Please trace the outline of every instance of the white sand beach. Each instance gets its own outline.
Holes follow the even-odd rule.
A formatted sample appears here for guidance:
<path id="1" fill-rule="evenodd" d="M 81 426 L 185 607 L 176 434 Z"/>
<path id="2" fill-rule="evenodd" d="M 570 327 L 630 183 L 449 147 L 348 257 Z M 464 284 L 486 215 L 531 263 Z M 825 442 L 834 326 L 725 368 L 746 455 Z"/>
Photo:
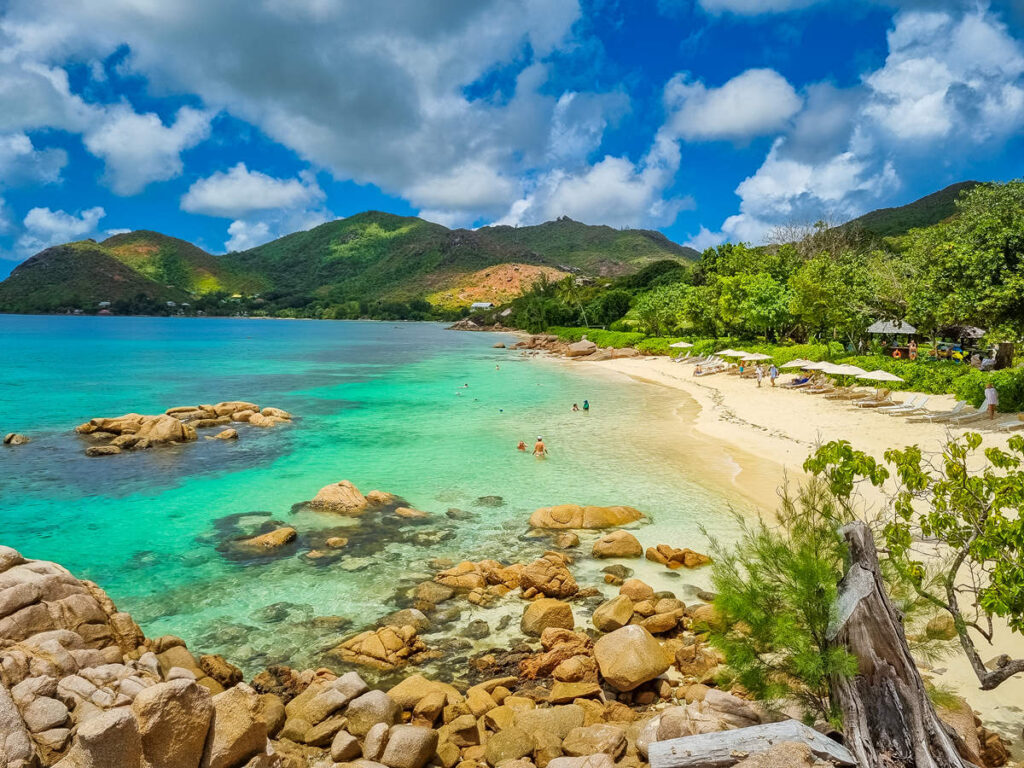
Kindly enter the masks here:
<path id="1" fill-rule="evenodd" d="M 766 378 L 759 389 L 755 381 L 725 374 L 696 378 L 691 367 L 660 357 L 618 359 L 600 362 L 566 364 L 601 375 L 629 377 L 633 380 L 676 389 L 687 395 L 680 401 L 678 430 L 682 451 L 688 443 L 697 442 L 705 452 L 710 445 L 727 456 L 734 471 L 731 477 L 724 477 L 718 457 L 709 457 L 708 464 L 714 468 L 710 483 L 731 482 L 734 491 L 749 499 L 761 512 L 770 515 L 775 506 L 777 489 L 786 476 L 795 481 L 804 475 L 802 464 L 816 444 L 843 439 L 880 460 L 887 449 L 916 444 L 926 451 L 938 451 L 947 437 L 973 430 L 982 431 L 986 445 L 1005 446 L 1010 434 L 980 430 L 983 422 L 952 429 L 939 424 L 916 423 L 782 387 L 772 388 Z M 988 726 L 1000 731 L 1019 747 L 1024 717 L 1024 675 L 1010 679 L 993 691 L 982 691 L 959 646 L 954 646 L 949 657 L 935 664 L 928 673 L 932 680 L 966 698 Z M 985 660 L 1006 652 L 1017 657 L 1024 655 L 1024 637 L 1009 632 L 1005 625 L 997 628 L 996 643 L 989 647 L 979 640 L 979 650 Z M 932 396 L 926 405 L 936 411 L 948 410 L 954 403 L 953 396 Z M 880 493 L 865 493 L 865 504 L 881 504 Z M 902 402 L 916 393 L 897 392 L 893 398 Z"/>

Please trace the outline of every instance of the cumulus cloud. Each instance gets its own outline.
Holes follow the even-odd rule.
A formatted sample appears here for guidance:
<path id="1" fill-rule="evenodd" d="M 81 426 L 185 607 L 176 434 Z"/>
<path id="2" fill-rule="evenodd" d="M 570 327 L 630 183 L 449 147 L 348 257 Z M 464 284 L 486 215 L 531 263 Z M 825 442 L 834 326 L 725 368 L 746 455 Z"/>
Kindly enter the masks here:
<path id="1" fill-rule="evenodd" d="M 897 139 L 910 141 L 944 138 L 952 134 L 965 135 L 975 141 L 983 141 L 995 134 L 1010 134 L 1024 125 L 1024 53 L 1020 42 L 1010 35 L 1005 25 L 983 9 L 956 17 L 950 12 L 909 11 L 898 14 L 888 36 L 889 52 L 884 67 L 867 75 L 863 80 L 872 93 L 863 113 Z"/>
<path id="2" fill-rule="evenodd" d="M 23 255 L 28 255 L 56 244 L 82 239 L 95 233 L 98 223 L 105 215 L 104 209 L 97 206 L 74 214 L 59 210 L 54 211 L 46 207 L 32 208 L 23 219 L 24 233 L 18 238 L 16 249 Z"/>
<path id="3" fill-rule="evenodd" d="M 228 228 L 228 239 L 225 244 L 225 251 L 242 251 L 294 232 L 307 230 L 336 218 L 330 212 L 322 208 L 310 210 L 279 210 L 260 218 L 241 219 L 231 222 Z"/>
<path id="4" fill-rule="evenodd" d="M 135 195 L 152 182 L 167 180 L 180 174 L 183 169 L 181 153 L 208 137 L 210 129 L 210 114 L 186 106 L 178 110 L 174 122 L 166 126 L 155 113 L 138 114 L 128 106 L 119 106 L 110 110 L 84 136 L 85 147 L 93 154 L 103 159 L 106 164 L 106 180 L 111 189 L 118 195 Z"/>
<path id="5" fill-rule="evenodd" d="M 761 242 L 767 232 L 782 223 L 814 220 L 824 217 L 848 220 L 878 205 L 902 185 L 905 177 L 934 166 L 936 155 L 964 163 L 993 140 L 1018 133 L 1024 126 L 1024 52 L 1020 41 L 1011 36 L 1005 25 L 983 8 L 975 8 L 965 11 L 908 10 L 897 13 L 888 35 L 888 54 L 883 66 L 864 75 L 860 84 L 843 90 L 825 82 L 806 87 L 804 106 L 773 145 L 759 169 L 738 185 L 739 212 L 725 220 L 720 228 L 722 239 Z"/>
<path id="6" fill-rule="evenodd" d="M 278 179 L 258 171 L 251 171 L 241 162 L 225 172 L 217 172 L 193 183 L 181 200 L 182 211 L 226 218 L 239 218 L 257 211 L 305 207 L 324 199 L 324 194 L 311 173 L 304 173 L 301 178 Z"/>
<path id="7" fill-rule="evenodd" d="M 699 81 L 692 81 L 685 75 L 677 75 L 670 80 L 665 89 L 664 96 L 666 107 L 670 114 L 667 125 L 674 134 L 687 140 L 713 140 L 720 139 L 739 140 L 780 131 L 801 108 L 802 102 L 795 90 L 783 76 L 771 69 L 750 69 L 728 81 L 720 87 L 709 88 Z"/>
<path id="8" fill-rule="evenodd" d="M 67 162 L 67 153 L 60 149 L 37 149 L 29 137 L 23 132 L 0 134 L 0 186 L 13 186 L 26 183 L 37 183 L 48 184 L 60 181 L 62 170 Z"/>
<path id="9" fill-rule="evenodd" d="M 706 11 L 713 14 L 730 13 L 741 15 L 754 15 L 786 12 L 805 8 L 815 4 L 819 0 L 699 0 L 700 6 Z"/>

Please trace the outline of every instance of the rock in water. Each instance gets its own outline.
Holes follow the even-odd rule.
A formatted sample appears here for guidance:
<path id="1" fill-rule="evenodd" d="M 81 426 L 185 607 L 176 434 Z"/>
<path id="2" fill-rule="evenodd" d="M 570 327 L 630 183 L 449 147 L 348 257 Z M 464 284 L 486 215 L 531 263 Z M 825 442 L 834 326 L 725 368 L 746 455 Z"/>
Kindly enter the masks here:
<path id="1" fill-rule="evenodd" d="M 266 533 L 239 541 L 238 546 L 259 551 L 271 550 L 279 548 L 295 540 L 297 536 L 297 532 L 293 527 L 285 526 Z"/>
<path id="2" fill-rule="evenodd" d="M 546 628 L 551 627 L 573 629 L 574 621 L 571 606 L 563 601 L 551 598 L 542 598 L 532 602 L 526 607 L 521 620 L 521 631 L 528 636 L 539 637 Z"/>
<path id="3" fill-rule="evenodd" d="M 637 625 L 628 625 L 603 636 L 594 645 L 594 655 L 601 674 L 609 684 L 619 691 L 629 691 L 644 683 L 657 677 L 668 669 L 672 661 L 656 639 L 645 629 Z"/>
<path id="4" fill-rule="evenodd" d="M 644 550 L 638 539 L 633 534 L 623 530 L 617 530 L 603 536 L 594 543 L 592 553 L 595 558 L 624 558 L 641 557 Z"/>
<path id="5" fill-rule="evenodd" d="M 23 445 L 30 442 L 30 438 L 23 434 L 17 433 L 9 433 L 4 436 L 3 441 L 3 445 L 10 445 L 14 446 Z"/>
<path id="6" fill-rule="evenodd" d="M 615 506 L 605 507 L 565 504 L 537 509 L 530 517 L 529 525 L 534 528 L 563 529 L 594 529 L 618 527 L 643 519 L 643 514 L 634 508 L 626 506 Z"/>
<path id="7" fill-rule="evenodd" d="M 365 496 L 347 479 L 342 481 L 323 487 L 310 503 L 310 507 L 349 516 L 360 516 L 366 512 L 369 505 Z"/>

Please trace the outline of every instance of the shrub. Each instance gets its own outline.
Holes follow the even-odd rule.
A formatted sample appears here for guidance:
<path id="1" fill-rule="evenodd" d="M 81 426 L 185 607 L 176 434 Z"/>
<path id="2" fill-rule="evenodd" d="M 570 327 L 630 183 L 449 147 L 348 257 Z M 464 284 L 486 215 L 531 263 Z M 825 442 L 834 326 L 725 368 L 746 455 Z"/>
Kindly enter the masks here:
<path id="1" fill-rule="evenodd" d="M 822 716 L 838 725 L 840 710 L 832 690 L 831 680 L 856 673 L 856 657 L 827 641 L 827 630 L 834 615 L 838 584 L 843 575 L 846 547 L 838 531 L 839 523 L 848 519 L 848 511 L 820 479 L 814 479 L 800 488 L 795 498 L 784 490 L 777 526 L 770 526 L 761 519 L 754 525 L 740 518 L 741 534 L 739 542 L 729 548 L 712 538 L 712 581 L 717 594 L 714 605 L 721 620 L 712 627 L 711 642 L 724 653 L 731 676 L 755 697 L 771 703 L 791 698 L 799 702 L 809 723 Z"/>
<path id="2" fill-rule="evenodd" d="M 1014 368 L 984 373 L 968 366 L 962 366 L 969 371 L 957 379 L 953 386 L 953 390 L 958 398 L 967 401 L 977 408 L 984 401 L 984 388 L 991 379 L 999 393 L 999 410 L 1005 412 L 1015 412 L 1024 410 L 1024 368 Z"/>

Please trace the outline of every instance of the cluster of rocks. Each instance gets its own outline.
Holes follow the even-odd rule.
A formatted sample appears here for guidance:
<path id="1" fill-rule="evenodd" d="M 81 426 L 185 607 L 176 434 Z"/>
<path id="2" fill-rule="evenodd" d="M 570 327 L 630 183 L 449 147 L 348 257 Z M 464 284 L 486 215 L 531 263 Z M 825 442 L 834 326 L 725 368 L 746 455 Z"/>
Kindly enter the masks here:
<path id="1" fill-rule="evenodd" d="M 579 360 L 592 361 L 601 361 L 613 359 L 638 357 L 642 354 L 636 349 L 631 347 L 621 348 L 610 347 L 602 348 L 584 336 L 580 341 L 569 343 L 552 334 L 537 334 L 511 345 L 510 349 L 532 351 L 543 351 Z"/>
<path id="2" fill-rule="evenodd" d="M 401 516 L 410 517 L 425 516 L 426 513 L 400 506 L 402 500 L 396 495 L 374 489 L 364 496 L 351 481 L 343 480 L 321 488 L 309 505 L 313 509 L 331 512 L 345 516 L 358 517 L 370 511 L 391 507 Z M 405 514 L 399 513 L 399 509 L 405 510 Z"/>
<path id="3" fill-rule="evenodd" d="M 32 768 L 55 765 L 61 768 L 179 766 L 183 768 L 270 768 L 279 764 L 268 741 L 262 700 L 252 688 L 241 683 L 241 672 L 217 656 L 195 659 L 178 638 L 147 640 L 129 615 L 118 611 L 104 591 L 92 582 L 80 581 L 55 563 L 27 560 L 10 548 L 0 546 L 0 764 L 8 768 Z"/>
<path id="4" fill-rule="evenodd" d="M 95 444 L 86 449 L 86 455 L 93 456 L 113 455 L 125 450 L 140 450 L 163 444 L 185 443 L 198 440 L 197 430 L 224 427 L 232 423 L 247 423 L 256 427 L 270 427 L 291 422 L 292 415 L 282 409 L 270 407 L 260 408 L 257 404 L 245 401 L 229 401 L 210 405 L 173 407 L 158 415 L 131 413 L 111 418 L 98 417 L 76 427 L 75 432 Z M 225 428 L 209 439 L 236 440 L 239 434 L 235 428 Z"/>

